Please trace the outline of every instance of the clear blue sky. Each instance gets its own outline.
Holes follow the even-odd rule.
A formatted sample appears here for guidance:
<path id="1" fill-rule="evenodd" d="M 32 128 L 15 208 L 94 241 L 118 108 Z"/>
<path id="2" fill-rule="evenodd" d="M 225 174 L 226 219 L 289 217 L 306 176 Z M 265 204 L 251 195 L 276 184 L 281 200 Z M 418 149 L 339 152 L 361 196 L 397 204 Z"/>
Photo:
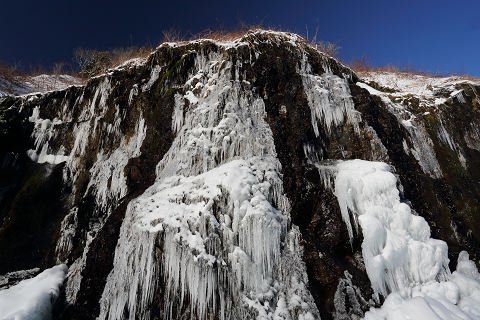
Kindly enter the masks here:
<path id="1" fill-rule="evenodd" d="M 390 64 L 413 67 L 430 72 L 451 73 L 465 73 L 480 76 L 480 1 L 470 0 L 374 0 L 370 1 L 332 0 L 263 1 L 241 0 L 196 0 L 158 1 L 136 0 L 125 1 L 87 0 L 78 1 L 60 0 L 4 0 L 0 8 L 0 61 L 19 64 L 24 67 L 41 64 L 49 65 L 57 61 L 69 61 L 75 47 L 103 49 L 148 43 L 154 45 L 161 41 L 163 30 L 174 28 L 185 33 L 195 33 L 207 29 L 232 29 L 242 23 L 273 26 L 303 34 L 308 30 L 311 36 L 317 27 L 321 38 L 335 43 L 341 47 L 340 56 L 345 62 L 364 57 L 373 65 L 383 65 Z"/>

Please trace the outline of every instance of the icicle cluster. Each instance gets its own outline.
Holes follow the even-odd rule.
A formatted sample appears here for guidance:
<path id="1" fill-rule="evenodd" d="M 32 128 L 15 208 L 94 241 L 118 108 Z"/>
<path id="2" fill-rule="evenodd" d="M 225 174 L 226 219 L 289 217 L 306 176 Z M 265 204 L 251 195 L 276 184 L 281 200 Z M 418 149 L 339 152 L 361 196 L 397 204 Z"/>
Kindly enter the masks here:
<path id="1" fill-rule="evenodd" d="M 441 141 L 453 151 L 456 153 L 461 164 L 465 169 L 466 167 L 466 160 L 462 152 L 461 148 L 454 140 L 450 135 L 445 127 L 444 122 L 441 115 L 438 116 L 440 124 L 438 130 L 437 129 L 437 134 Z"/>
<path id="2" fill-rule="evenodd" d="M 230 78 L 232 74 L 240 74 L 224 53 L 198 53 L 194 70 L 184 88 L 186 94 L 175 96 L 175 107 L 172 120 L 172 128 L 177 135 L 170 149 L 158 165 L 156 182 L 139 197 L 130 203 L 122 227 L 113 267 L 102 296 L 100 319 L 123 319 L 127 314 L 129 319 L 148 316 L 154 293 L 163 288 L 165 297 L 163 314 L 166 319 L 187 315 L 194 319 L 217 317 L 221 319 L 258 317 L 268 319 L 282 319 L 282 312 L 308 320 L 319 316 L 306 285 L 305 269 L 299 255 L 294 254 L 300 250 L 298 242 L 290 240 L 294 231 L 288 231 L 289 205 L 283 193 L 279 162 L 276 156 L 272 134 L 264 120 L 265 106 L 260 98 L 253 96 L 249 83 Z M 283 265 L 296 264 L 296 270 L 285 270 Z M 296 282 L 295 286 L 286 286 L 283 282 Z M 282 249 L 285 243 L 296 248 Z"/>
<path id="3" fill-rule="evenodd" d="M 63 177 L 66 183 L 72 185 L 73 190 L 72 197 L 81 196 L 76 188 L 77 182 L 87 169 L 89 170 L 90 177 L 86 192 L 93 194 L 96 198 L 97 208 L 108 215 L 111 210 L 111 205 L 123 197 L 127 191 L 126 179 L 124 175 L 124 169 L 130 159 L 140 155 L 140 148 L 146 133 L 145 121 L 140 114 L 133 134 L 126 136 L 120 128 L 125 115 L 118 106 L 107 105 L 107 101 L 111 93 L 112 85 L 109 77 L 105 76 L 97 85 L 92 100 L 84 100 L 85 88 L 80 96 L 69 104 L 68 94 L 62 102 L 54 102 L 61 106 L 56 113 L 54 119 L 41 119 L 39 106 L 34 108 L 29 119 L 35 125 L 32 133 L 35 149 L 27 152 L 34 162 L 55 164 L 66 162 Z M 69 270 L 68 282 L 66 288 L 68 302 L 74 302 L 81 280 L 81 275 L 90 244 L 96 233 L 102 226 L 107 216 L 101 216 L 95 221 L 91 221 L 89 230 L 85 237 L 86 242 L 82 256 L 73 262 Z M 64 263 L 73 247 L 72 241 L 76 234 L 78 220 L 76 207 L 72 206 L 68 215 L 64 218 L 59 239 L 56 246 L 57 263 Z M 86 168 L 84 158 L 93 151 L 97 152 L 95 162 L 91 167 Z M 106 114 L 114 107 L 115 113 L 113 122 L 105 121 Z M 72 133 L 71 142 L 63 136 L 67 131 Z M 29 101 L 34 101 L 35 97 L 28 97 Z"/>
<path id="4" fill-rule="evenodd" d="M 466 143 L 468 148 L 475 150 L 480 151 L 480 125 L 474 122 L 472 122 L 469 127 L 465 134 L 464 139 Z"/>
<path id="5" fill-rule="evenodd" d="M 141 154 L 140 149 L 146 134 L 145 120 L 141 114 L 136 126 L 135 132 L 132 137 L 128 137 L 122 136 L 119 147 L 110 153 L 106 153 L 102 148 L 97 155 L 97 160 L 90 170 L 90 178 L 87 190 L 92 189 L 96 197 L 96 202 L 101 209 L 107 209 L 112 200 L 118 200 L 125 196 L 127 192 L 127 188 L 126 179 L 124 175 L 124 169 L 130 158 L 137 157 Z"/>
<path id="6" fill-rule="evenodd" d="M 389 109 L 400 121 L 403 126 L 409 133 L 411 141 L 413 145 L 409 148 L 409 152 L 413 155 L 424 172 L 434 178 L 441 178 L 443 175 L 434 150 L 433 143 L 424 126 L 414 118 L 408 122 L 403 120 L 402 117 L 404 110 L 391 106 Z"/>
<path id="7" fill-rule="evenodd" d="M 305 55 L 302 60 L 301 68 L 298 71 L 301 76 L 305 94 L 306 94 L 309 106 L 311 110 L 311 122 L 316 136 L 319 137 L 319 122 L 328 135 L 331 133 L 332 127 L 336 127 L 342 125 L 348 121 L 358 133 L 359 128 L 357 123 L 361 120 L 359 112 L 355 110 L 353 101 L 350 92 L 348 81 L 332 73 L 328 64 L 324 62 L 324 68 L 325 72 L 321 75 L 317 75 L 311 74 L 311 68 L 306 59 Z"/>
<path id="8" fill-rule="evenodd" d="M 96 90 L 89 108 L 83 108 L 79 117 L 73 129 L 75 140 L 65 172 L 65 179 L 72 179 L 75 192 L 75 183 L 84 169 L 81 160 L 85 153 L 88 144 L 97 139 L 97 135 L 101 132 L 107 134 L 109 138 L 100 140 L 100 144 L 96 146 L 98 152 L 96 161 L 90 169 L 90 178 L 86 193 L 90 192 L 95 195 L 98 208 L 106 212 L 106 216 L 99 217 L 97 221 L 90 223 L 90 229 L 86 235 L 86 241 L 83 253 L 70 267 L 68 280 L 66 288 L 68 302 L 74 302 L 81 282 L 81 273 L 84 267 L 91 242 L 111 211 L 111 205 L 122 198 L 127 193 L 126 179 L 124 175 L 124 169 L 130 158 L 140 156 L 140 149 L 146 134 L 146 128 L 144 118 L 140 115 L 134 132 L 131 136 L 127 136 L 122 133 L 120 126 L 124 118 L 118 106 L 114 106 L 116 110 L 113 123 L 109 123 L 103 120 L 109 109 L 106 102 L 111 90 L 110 78 L 105 77 Z M 67 214 L 62 224 L 67 230 L 76 228 L 75 224 L 65 225 L 72 220 Z M 117 147 L 112 150 L 111 146 L 103 146 L 107 141 Z M 61 237 L 57 246 L 61 248 L 65 238 Z M 74 105 L 81 105 L 83 96 Z M 60 262 L 63 255 L 58 255 Z"/>
<path id="9" fill-rule="evenodd" d="M 49 145 L 49 141 L 55 136 L 56 132 L 55 127 L 62 123 L 61 119 L 56 118 L 52 120 L 48 119 L 40 119 L 40 111 L 38 107 L 35 107 L 32 112 L 32 116 L 28 120 L 34 124 L 34 128 L 32 134 L 34 141 L 35 150 L 28 150 L 27 153 L 32 160 L 41 163 L 57 164 L 68 160 L 70 158 L 65 155 L 65 151 L 63 147 L 58 150 L 52 154 L 52 151 Z"/>

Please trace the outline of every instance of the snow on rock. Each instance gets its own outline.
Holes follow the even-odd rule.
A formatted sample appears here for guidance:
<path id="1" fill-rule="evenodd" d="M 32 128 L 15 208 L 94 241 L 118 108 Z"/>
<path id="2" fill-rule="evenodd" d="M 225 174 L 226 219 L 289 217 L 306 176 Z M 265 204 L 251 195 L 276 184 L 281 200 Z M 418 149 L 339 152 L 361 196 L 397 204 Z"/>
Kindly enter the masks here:
<path id="1" fill-rule="evenodd" d="M 433 77 L 397 72 L 368 72 L 359 74 L 363 80 L 356 85 L 368 90 L 371 94 L 381 97 L 390 112 L 395 115 L 404 128 L 409 132 L 411 139 L 411 147 L 405 149 L 414 156 L 425 173 L 434 178 L 442 178 L 443 174 L 437 159 L 432 140 L 434 134 L 429 133 L 427 129 L 431 124 L 421 120 L 426 116 L 433 114 L 438 127 L 436 134 L 440 141 L 455 152 L 461 165 L 466 168 L 465 150 L 460 147 L 460 141 L 455 141 L 446 126 L 452 109 L 445 106 L 453 100 L 461 104 L 466 104 L 464 88 L 471 88 L 475 92 L 474 86 L 479 85 L 479 80 L 468 80 L 461 77 Z M 474 139 L 467 135 L 464 140 L 470 148 Z M 372 88 L 373 85 L 380 90 Z"/>
<path id="2" fill-rule="evenodd" d="M 0 276 L 0 290 L 9 288 L 10 287 L 14 285 L 23 280 L 31 278 L 38 274 L 41 270 L 38 268 L 32 268 L 34 269 L 15 271 L 13 271 Z"/>
<path id="3" fill-rule="evenodd" d="M 401 104 L 392 101 L 389 94 L 377 90 L 366 84 L 361 82 L 357 82 L 357 85 L 369 91 L 369 93 L 380 97 L 387 107 L 389 111 L 396 117 L 401 125 L 406 129 L 409 134 L 412 145 L 405 148 L 406 152 L 412 154 L 424 172 L 434 178 L 441 178 L 443 174 L 434 149 L 434 145 L 423 123 L 417 119 L 415 115 Z"/>
<path id="4" fill-rule="evenodd" d="M 67 265 L 58 265 L 50 269 L 45 270 L 33 278 L 22 281 L 14 286 L 0 292 L 0 319 L 33 320 L 44 320 L 51 319 L 53 306 L 60 293 L 60 288 L 62 287 L 67 271 Z"/>
<path id="5" fill-rule="evenodd" d="M 478 83 L 478 80 L 474 81 L 457 76 L 443 77 L 437 77 L 425 75 L 420 75 L 404 72 L 377 72 L 363 72 L 359 74 L 363 81 L 369 82 L 372 81 L 380 85 L 385 88 L 390 89 L 390 94 L 393 96 L 401 96 L 410 95 L 421 96 L 428 102 L 432 102 L 439 92 L 445 90 L 451 92 L 451 96 L 454 97 L 459 96 L 460 100 L 461 90 L 456 90 L 456 85 L 462 83 L 473 84 Z"/>
<path id="6" fill-rule="evenodd" d="M 17 77 L 11 81 L 0 77 L 0 96 L 13 95 L 24 95 L 34 93 L 61 90 L 73 85 L 81 85 L 82 81 L 78 78 L 68 75 L 52 75 L 43 74 L 35 76 L 25 76 Z"/>

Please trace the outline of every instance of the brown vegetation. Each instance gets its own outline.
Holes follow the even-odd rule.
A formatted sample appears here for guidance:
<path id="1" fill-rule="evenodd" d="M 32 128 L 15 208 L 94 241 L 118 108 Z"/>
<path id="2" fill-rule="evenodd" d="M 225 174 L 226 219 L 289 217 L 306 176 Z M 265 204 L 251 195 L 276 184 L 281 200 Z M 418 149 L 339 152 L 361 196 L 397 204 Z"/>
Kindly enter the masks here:
<path id="1" fill-rule="evenodd" d="M 20 79 L 21 76 L 33 76 L 43 74 L 51 74 L 56 75 L 67 74 L 86 79 L 103 73 L 110 69 L 120 65 L 133 58 L 146 58 L 155 49 L 150 46 L 137 47 L 117 48 L 103 51 L 92 49 L 79 48 L 74 51 L 72 65 L 63 63 L 55 63 L 49 71 L 43 67 L 30 68 L 28 72 L 22 71 L 15 67 L 11 67 L 0 63 L 0 76 L 8 80 L 13 81 Z M 199 33 L 189 35 L 175 29 L 169 29 L 162 32 L 162 42 L 182 42 L 201 39 L 209 39 L 217 41 L 230 41 L 241 38 L 248 33 L 261 30 L 286 31 L 274 28 L 267 28 L 257 25 L 254 26 L 242 24 L 236 30 L 206 30 Z M 374 66 L 367 62 L 365 58 L 354 60 L 348 64 L 356 73 L 376 72 L 405 73 L 435 77 L 452 75 L 425 72 L 412 67 L 399 67 L 394 65 L 378 66 Z M 322 41 L 318 39 L 318 26 L 313 37 L 309 37 L 308 29 L 305 37 L 301 37 L 301 41 L 310 46 L 334 58 L 339 59 L 338 55 L 341 48 L 334 43 L 326 41 Z M 460 75 L 463 78 L 474 80 L 479 79 L 466 75 Z"/>
<path id="2" fill-rule="evenodd" d="M 360 59 L 356 59 L 347 64 L 353 71 L 357 73 L 380 72 L 399 74 L 419 75 L 422 76 L 435 78 L 440 77 L 446 77 L 453 76 L 467 80 L 476 81 L 480 80 L 478 77 L 474 77 L 470 75 L 462 73 L 437 73 L 424 71 L 412 66 L 408 66 L 400 67 L 392 64 L 381 66 L 374 66 L 367 62 L 368 61 L 364 58 Z"/>
<path id="3" fill-rule="evenodd" d="M 118 66 L 131 59 L 136 58 L 145 58 L 151 53 L 153 49 L 149 47 L 131 47 L 127 48 L 118 48 L 107 51 L 102 51 L 79 48 L 74 51 L 74 61 L 77 65 L 79 69 L 79 75 L 88 78 L 103 73 L 109 69 Z"/>
<path id="4" fill-rule="evenodd" d="M 378 66 L 374 66 L 367 62 L 368 61 L 364 58 L 360 59 L 356 59 L 348 64 L 351 69 L 358 73 L 375 72 L 380 72 L 397 73 L 395 74 L 401 73 L 414 74 L 419 75 L 430 76 L 434 77 L 435 76 L 440 76 L 442 75 L 430 73 L 423 71 L 417 69 L 413 67 L 401 67 L 389 64 L 390 65 Z"/>
<path id="5" fill-rule="evenodd" d="M 10 82 L 15 82 L 17 78 L 23 74 L 18 68 L 4 64 L 0 63 L 0 77 Z"/>

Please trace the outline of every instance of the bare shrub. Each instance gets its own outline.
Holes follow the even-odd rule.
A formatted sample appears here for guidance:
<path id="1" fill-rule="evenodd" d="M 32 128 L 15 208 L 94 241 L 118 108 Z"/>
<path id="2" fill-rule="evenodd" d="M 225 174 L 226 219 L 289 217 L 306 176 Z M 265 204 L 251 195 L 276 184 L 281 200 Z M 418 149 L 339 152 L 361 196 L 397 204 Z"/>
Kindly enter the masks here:
<path id="1" fill-rule="evenodd" d="M 401 73 L 405 74 L 420 75 L 424 76 L 433 77 L 447 76 L 446 74 L 432 73 L 421 70 L 412 66 L 402 67 L 390 64 L 382 66 L 374 66 L 369 63 L 365 57 L 360 59 L 356 59 L 348 64 L 351 69 L 357 73 L 378 72 L 385 72 L 397 74 L 401 74 Z"/>
<path id="2" fill-rule="evenodd" d="M 80 71 L 79 72 L 80 76 L 89 78 L 90 77 L 98 75 L 105 72 L 109 69 L 119 65 L 130 59 L 137 58 L 145 58 L 152 52 L 152 48 L 148 47 L 130 47 L 126 48 L 117 48 L 107 51 L 103 51 L 80 48 L 76 49 L 74 53 L 74 61 L 77 65 Z"/>
<path id="3" fill-rule="evenodd" d="M 136 58 L 146 58 L 152 53 L 153 49 L 150 47 L 145 46 L 143 47 L 137 47 L 117 48 L 112 50 L 111 53 L 112 54 L 111 59 L 111 67 L 117 66 L 122 64 L 129 60 Z"/>
<path id="4" fill-rule="evenodd" d="M 163 42 L 176 42 L 181 41 L 185 38 L 179 30 L 172 28 L 170 28 L 170 29 L 162 31 L 162 34 Z"/>
<path id="5" fill-rule="evenodd" d="M 80 48 L 75 50 L 74 55 L 74 60 L 77 64 L 79 68 L 81 76 L 87 77 L 91 77 L 97 75 L 106 71 L 111 65 L 111 53 L 108 51 L 100 51 Z"/>
<path id="6" fill-rule="evenodd" d="M 4 64 L 0 63 L 0 77 L 10 82 L 15 82 L 18 78 L 19 77 L 23 75 L 23 71 L 22 73 L 16 66 L 11 66 Z"/>
<path id="7" fill-rule="evenodd" d="M 338 55 L 340 50 L 340 47 L 334 43 L 326 41 L 323 41 L 319 39 L 319 26 L 316 27 L 315 32 L 311 38 L 309 34 L 308 26 L 306 26 L 306 34 L 304 39 L 306 43 L 315 48 L 315 49 L 320 51 L 331 57 L 338 59 Z"/>
<path id="8" fill-rule="evenodd" d="M 361 58 L 359 59 L 355 59 L 351 62 L 349 63 L 349 67 L 356 72 L 362 73 L 363 72 L 368 72 L 372 70 L 371 64 L 370 66 L 365 58 Z"/>
<path id="9" fill-rule="evenodd" d="M 226 31 L 228 30 L 206 30 L 199 33 L 193 36 L 192 38 L 197 39 L 209 39 L 219 41 L 229 41 L 237 39 L 242 37 L 250 30 L 243 30 L 239 29 L 241 30 Z"/>
<path id="10" fill-rule="evenodd" d="M 340 47 L 335 44 L 330 42 L 319 41 L 317 42 L 311 42 L 311 45 L 315 47 L 318 50 L 332 57 L 337 58 L 340 50 Z"/>

